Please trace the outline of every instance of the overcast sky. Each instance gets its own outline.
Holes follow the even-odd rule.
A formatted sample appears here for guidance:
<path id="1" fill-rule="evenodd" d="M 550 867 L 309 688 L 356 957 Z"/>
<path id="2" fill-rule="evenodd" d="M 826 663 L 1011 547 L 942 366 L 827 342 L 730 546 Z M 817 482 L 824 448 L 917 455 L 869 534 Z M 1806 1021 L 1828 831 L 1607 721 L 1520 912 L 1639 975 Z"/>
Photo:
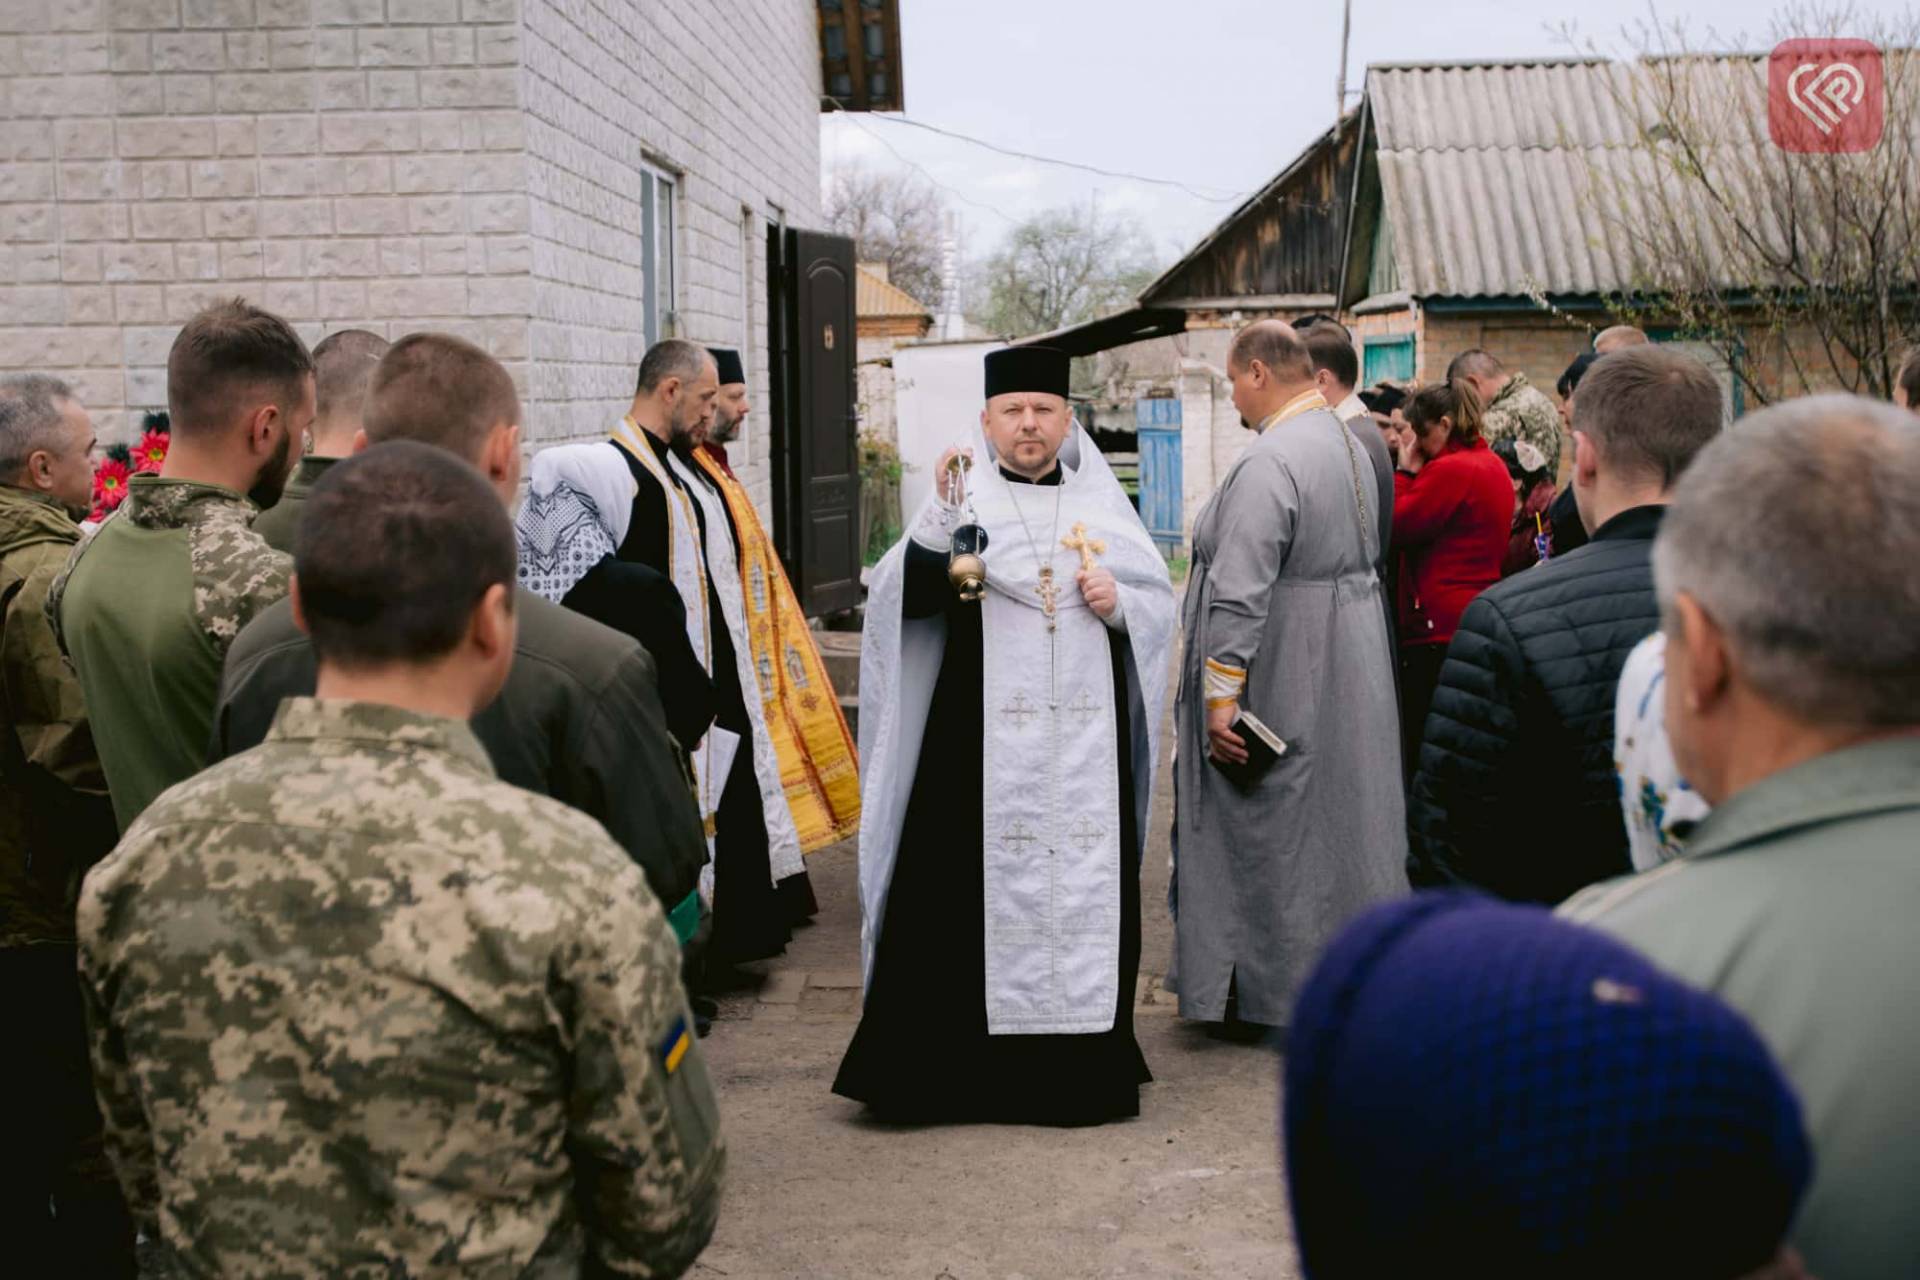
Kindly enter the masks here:
<path id="1" fill-rule="evenodd" d="M 1334 119 L 1341 21 L 1339 0 L 901 0 L 907 117 L 1019 150 L 1183 183 L 1216 197 L 1243 195 L 1265 183 Z M 875 116 L 822 115 L 822 167 L 918 165 L 939 184 L 962 217 L 964 248 L 969 258 L 985 253 L 1014 219 L 1048 207 L 1091 200 L 1139 213 L 1167 263 L 1183 253 L 1238 203 L 1015 159 Z M 1576 20 L 1580 37 L 1622 54 L 1631 50 L 1628 29 L 1650 15 L 1644 0 L 1353 0 L 1348 103 L 1355 102 L 1369 62 L 1499 59 L 1570 54 L 1559 27 Z M 1662 0 L 1662 15 L 1681 14 L 1699 45 L 1711 30 L 1715 47 L 1763 50 L 1774 44 L 1773 9 L 1766 0 Z M 1866 3 L 1855 8 L 1867 14 L 1905 13 L 1907 5 Z"/>

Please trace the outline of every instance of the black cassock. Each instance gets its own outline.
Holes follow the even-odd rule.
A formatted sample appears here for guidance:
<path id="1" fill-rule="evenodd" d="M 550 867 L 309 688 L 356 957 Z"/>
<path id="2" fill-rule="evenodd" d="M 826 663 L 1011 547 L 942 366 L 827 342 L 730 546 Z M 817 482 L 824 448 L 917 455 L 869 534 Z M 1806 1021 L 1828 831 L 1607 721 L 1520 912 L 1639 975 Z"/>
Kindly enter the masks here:
<path id="1" fill-rule="evenodd" d="M 626 591 L 604 560 L 567 595 L 565 604 L 643 638 L 656 655 L 670 721 L 698 724 L 695 741 L 705 732 L 695 709 L 676 714 L 679 704 L 702 704 L 715 724 L 741 736 L 742 740 L 724 785 L 715 819 L 714 904 L 711 939 L 704 951 L 711 964 L 724 966 L 780 954 L 790 939 L 793 926 L 818 911 L 805 871 L 772 884 L 764 806 L 753 761 L 752 731 L 736 663 L 736 651 L 712 582 L 715 572 L 740 573 L 739 564 L 707 565 L 710 631 L 713 647 L 710 695 L 696 656 L 685 640 L 683 611 L 672 619 L 678 632 L 668 635 L 664 608 L 642 628 L 629 614 L 645 605 L 641 595 Z M 642 463 L 623 453 L 638 482 L 627 534 L 614 559 L 647 567 L 672 590 L 669 574 L 670 520 L 665 494 Z M 669 447 L 647 431 L 640 435 L 653 447 L 671 483 L 684 490 L 686 485 L 669 463 Z M 705 514 L 700 502 L 690 499 L 705 548 Z M 690 663 L 693 668 L 684 681 L 672 678 Z M 695 462 L 682 459 L 705 482 Z M 657 655 L 675 653 L 671 661 Z"/>
<path id="2" fill-rule="evenodd" d="M 1122 859 L 1118 998 L 1114 1026 L 1103 1034 L 989 1036 L 986 1010 L 983 860 L 983 659 L 981 606 L 960 601 L 946 578 L 946 555 L 908 543 L 902 612 L 908 619 L 945 615 L 948 633 L 903 825 L 870 985 L 861 1022 L 840 1066 L 833 1092 L 866 1103 L 878 1118 L 908 1122 L 973 1121 L 1076 1125 L 1138 1115 L 1138 1087 L 1152 1078 L 1133 1034 L 1132 1012 L 1141 948 L 1140 866 L 1123 637 L 1109 631 L 1114 666 Z M 1059 484 L 1057 471 L 1040 484 Z"/>

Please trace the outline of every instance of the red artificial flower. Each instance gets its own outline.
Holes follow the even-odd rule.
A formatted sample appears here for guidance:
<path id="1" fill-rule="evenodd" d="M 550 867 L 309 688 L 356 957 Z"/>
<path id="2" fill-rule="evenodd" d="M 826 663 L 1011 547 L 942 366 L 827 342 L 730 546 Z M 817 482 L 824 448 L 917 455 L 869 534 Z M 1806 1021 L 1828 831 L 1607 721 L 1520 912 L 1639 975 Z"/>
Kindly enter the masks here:
<path id="1" fill-rule="evenodd" d="M 136 473 L 145 474 L 158 473 L 161 469 L 169 449 L 170 437 L 167 432 L 148 430 L 132 450 Z"/>
<path id="2" fill-rule="evenodd" d="M 97 466 L 94 477 L 94 495 L 98 508 L 103 512 L 110 512 L 117 508 L 125 498 L 130 472 L 127 465 L 112 458 L 105 458 Z"/>

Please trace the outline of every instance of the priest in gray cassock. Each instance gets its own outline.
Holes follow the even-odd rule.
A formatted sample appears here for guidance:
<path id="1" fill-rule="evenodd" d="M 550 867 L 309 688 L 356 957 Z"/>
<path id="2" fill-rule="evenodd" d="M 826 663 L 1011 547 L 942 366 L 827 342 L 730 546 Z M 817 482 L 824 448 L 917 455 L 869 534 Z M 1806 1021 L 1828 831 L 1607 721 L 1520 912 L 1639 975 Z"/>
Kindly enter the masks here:
<path id="1" fill-rule="evenodd" d="M 1169 671 L 1174 602 L 1164 562 L 1105 461 L 1069 414 L 1067 354 L 1028 346 L 988 354 L 983 437 L 940 460 L 937 494 L 875 571 L 870 586 L 861 669 L 863 793 L 860 865 L 865 1006 L 833 1088 L 886 1120 L 1085 1124 L 1139 1114 L 1138 1086 L 1151 1078 L 1133 1033 L 1132 1012 L 1140 954 L 1140 867 Z M 980 551 L 979 575 L 956 559 L 956 546 Z"/>
<path id="2" fill-rule="evenodd" d="M 1298 988 L 1334 931 L 1367 904 L 1407 891 L 1397 706 L 1378 574 L 1374 476 L 1366 456 L 1318 392 L 1306 344 L 1287 324 L 1262 320 L 1236 334 L 1227 362 L 1234 403 L 1259 436 L 1230 470 L 1194 525 L 1191 574 L 1184 601 L 1184 649 L 1176 717 L 1175 962 L 1166 984 L 1178 993 L 1181 1016 L 1206 1022 L 1285 1026 Z M 1271 733 L 1262 773 L 1223 772 L 1248 764 L 1258 736 L 1243 714 Z"/>

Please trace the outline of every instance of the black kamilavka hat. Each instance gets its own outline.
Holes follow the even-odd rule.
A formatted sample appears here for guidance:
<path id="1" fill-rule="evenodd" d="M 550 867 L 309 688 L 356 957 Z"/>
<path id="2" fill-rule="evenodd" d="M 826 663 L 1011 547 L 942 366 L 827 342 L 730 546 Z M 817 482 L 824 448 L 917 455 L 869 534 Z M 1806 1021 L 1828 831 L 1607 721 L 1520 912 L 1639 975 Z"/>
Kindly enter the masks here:
<path id="1" fill-rule="evenodd" d="M 1013 346 L 989 352 L 985 358 L 985 396 L 989 399 L 999 395 L 1023 392 L 1047 393 L 1066 398 L 1069 392 L 1070 356 L 1065 352 L 1054 348 L 1037 346 Z"/>
<path id="2" fill-rule="evenodd" d="M 709 347 L 708 351 L 715 361 L 718 369 L 718 380 L 721 386 L 746 382 L 743 364 L 739 353 L 732 348 Z"/>

